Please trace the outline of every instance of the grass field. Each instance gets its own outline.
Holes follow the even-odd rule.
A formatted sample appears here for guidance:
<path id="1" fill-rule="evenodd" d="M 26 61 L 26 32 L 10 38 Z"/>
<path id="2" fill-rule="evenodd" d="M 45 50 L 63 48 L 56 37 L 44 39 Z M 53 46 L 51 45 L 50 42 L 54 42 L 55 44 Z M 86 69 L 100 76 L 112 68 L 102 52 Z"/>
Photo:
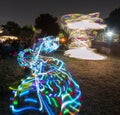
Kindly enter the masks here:
<path id="1" fill-rule="evenodd" d="M 53 55 L 58 57 L 57 58 L 61 59 L 65 62 L 67 67 L 73 76 L 73 77 L 78 83 L 80 87 L 82 94 L 82 108 L 79 114 L 80 115 L 120 115 L 120 59 L 116 58 L 108 58 L 107 60 L 95 61 L 84 60 L 76 59 L 65 57 L 62 54 L 58 55 Z M 21 78 L 25 77 L 24 76 L 23 72 L 17 62 L 16 59 L 0 59 L 0 115 L 11 115 L 9 108 L 9 99 L 11 91 L 7 88 L 10 86 L 18 85 Z"/>

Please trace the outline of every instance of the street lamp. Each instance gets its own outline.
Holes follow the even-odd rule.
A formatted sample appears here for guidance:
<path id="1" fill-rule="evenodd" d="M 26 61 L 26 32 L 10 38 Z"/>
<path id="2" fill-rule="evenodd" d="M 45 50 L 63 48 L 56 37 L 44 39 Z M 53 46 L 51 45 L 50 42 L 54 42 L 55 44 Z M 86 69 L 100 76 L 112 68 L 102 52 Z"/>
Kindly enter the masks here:
<path id="1" fill-rule="evenodd" d="M 114 34 L 112 33 L 114 32 L 110 31 L 108 33 L 107 31 L 107 36 L 110 37 Z"/>
<path id="2" fill-rule="evenodd" d="M 111 31 L 109 31 L 106 33 L 107 37 L 107 42 L 109 48 L 112 41 L 113 32 Z"/>

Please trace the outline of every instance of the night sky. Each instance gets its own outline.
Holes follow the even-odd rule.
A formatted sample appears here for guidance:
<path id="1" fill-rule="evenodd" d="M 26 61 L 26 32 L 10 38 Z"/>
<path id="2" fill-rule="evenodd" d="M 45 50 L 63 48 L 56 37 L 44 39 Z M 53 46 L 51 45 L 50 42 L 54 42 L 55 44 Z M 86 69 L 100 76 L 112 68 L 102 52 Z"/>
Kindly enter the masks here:
<path id="1" fill-rule="evenodd" d="M 14 21 L 22 26 L 23 25 L 30 24 L 34 25 L 35 21 L 35 18 L 39 16 L 40 14 L 45 13 L 49 13 L 53 15 L 54 16 L 59 16 L 59 17 L 66 14 L 73 13 L 77 13 L 86 14 L 96 12 L 100 12 L 102 18 L 108 17 L 109 13 L 116 8 L 119 8 L 120 6 L 120 0 L 0 0 L 0 25 L 3 24 L 4 24 L 8 21 Z"/>

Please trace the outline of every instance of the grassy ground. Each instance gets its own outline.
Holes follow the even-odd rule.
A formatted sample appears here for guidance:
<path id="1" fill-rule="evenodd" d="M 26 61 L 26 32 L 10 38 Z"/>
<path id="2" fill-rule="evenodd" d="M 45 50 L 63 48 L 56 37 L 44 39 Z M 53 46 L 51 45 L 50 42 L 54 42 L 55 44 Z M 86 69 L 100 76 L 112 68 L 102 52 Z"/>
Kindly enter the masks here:
<path id="1" fill-rule="evenodd" d="M 69 69 L 74 78 L 79 84 L 80 88 L 82 92 L 82 99 L 83 97 L 82 104 L 82 108 L 79 114 L 80 115 L 120 115 L 120 60 L 117 58 L 108 58 L 107 60 L 97 61 L 92 61 L 76 59 L 65 57 L 61 55 L 57 55 L 58 58 L 64 60 L 68 69 Z M 8 88 L 9 86 L 17 84 L 20 79 L 24 77 L 23 73 L 16 60 L 17 59 L 8 59 L 2 60 L 0 58 L 0 115 L 11 115 L 9 109 L 9 102 L 10 92 L 11 92 Z"/>

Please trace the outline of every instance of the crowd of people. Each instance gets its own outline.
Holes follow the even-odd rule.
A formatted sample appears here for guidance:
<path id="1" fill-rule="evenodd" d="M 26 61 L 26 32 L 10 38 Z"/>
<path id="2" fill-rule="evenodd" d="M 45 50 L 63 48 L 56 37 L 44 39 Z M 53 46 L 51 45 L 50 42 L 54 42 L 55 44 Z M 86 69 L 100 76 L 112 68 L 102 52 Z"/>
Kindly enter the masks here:
<path id="1" fill-rule="evenodd" d="M 24 49 L 30 47 L 30 42 L 26 41 L 18 40 L 11 40 L 9 39 L 3 42 L 0 42 L 0 58 L 4 59 L 9 58 L 16 57 L 19 52 Z"/>

